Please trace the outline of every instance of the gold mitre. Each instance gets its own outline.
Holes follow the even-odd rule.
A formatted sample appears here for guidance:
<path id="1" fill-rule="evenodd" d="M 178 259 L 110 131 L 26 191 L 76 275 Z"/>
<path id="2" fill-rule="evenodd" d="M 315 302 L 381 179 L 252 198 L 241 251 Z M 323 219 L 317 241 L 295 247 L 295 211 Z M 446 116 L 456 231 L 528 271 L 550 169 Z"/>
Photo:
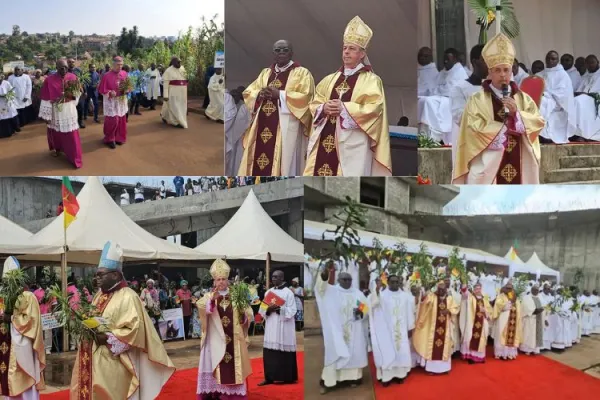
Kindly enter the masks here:
<path id="1" fill-rule="evenodd" d="M 490 40 L 484 47 L 482 51 L 482 55 L 487 65 L 490 69 L 499 65 L 513 65 L 516 54 L 514 46 L 508 37 L 502 33 L 499 33 Z"/>
<path id="2" fill-rule="evenodd" d="M 353 44 L 365 49 L 367 48 L 372 37 L 373 36 L 373 32 L 369 26 L 358 16 L 356 16 L 349 22 L 345 30 L 343 39 L 345 44 Z"/>
<path id="3" fill-rule="evenodd" d="M 210 273 L 213 279 L 221 278 L 228 279 L 229 277 L 230 272 L 230 268 L 228 264 L 222 259 L 216 259 L 213 263 L 210 269 Z"/>

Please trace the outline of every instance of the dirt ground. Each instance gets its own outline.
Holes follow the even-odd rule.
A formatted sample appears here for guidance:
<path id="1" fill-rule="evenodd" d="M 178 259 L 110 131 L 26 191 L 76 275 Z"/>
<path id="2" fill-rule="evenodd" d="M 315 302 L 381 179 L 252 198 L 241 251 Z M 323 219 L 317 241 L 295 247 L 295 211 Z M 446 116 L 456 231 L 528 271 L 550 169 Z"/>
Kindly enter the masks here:
<path id="1" fill-rule="evenodd" d="M 160 107 L 155 111 L 141 109 L 142 116 L 129 116 L 127 143 L 113 150 L 103 145 L 102 123 L 96 123 L 88 116 L 85 129 L 80 129 L 81 142 L 83 153 L 83 167 L 77 171 L 63 156 L 56 158 L 51 156 L 47 146 L 46 125 L 41 121 L 25 126 L 20 133 L 10 138 L 0 140 L 0 174 L 6 176 L 103 175 L 131 175 L 135 176 L 152 175 L 192 175 L 196 176 L 209 175 L 221 175 L 224 170 L 224 125 L 206 119 L 203 115 L 191 112 L 188 115 L 188 129 L 176 128 L 162 123 L 160 116 Z"/>
<path id="2" fill-rule="evenodd" d="M 178 370 L 198 367 L 200 352 L 200 339 L 190 339 L 171 342 L 166 342 L 165 347 L 170 358 Z M 250 341 L 249 352 L 250 358 L 258 358 L 262 357 L 263 345 L 264 336 L 251 336 Z M 304 352 L 304 337 L 302 332 L 296 333 L 297 345 L 297 352 Z M 42 395 L 68 389 L 68 387 L 56 387 L 48 386 L 45 390 L 41 391 Z M 72 357 L 75 357 L 74 352 Z"/>

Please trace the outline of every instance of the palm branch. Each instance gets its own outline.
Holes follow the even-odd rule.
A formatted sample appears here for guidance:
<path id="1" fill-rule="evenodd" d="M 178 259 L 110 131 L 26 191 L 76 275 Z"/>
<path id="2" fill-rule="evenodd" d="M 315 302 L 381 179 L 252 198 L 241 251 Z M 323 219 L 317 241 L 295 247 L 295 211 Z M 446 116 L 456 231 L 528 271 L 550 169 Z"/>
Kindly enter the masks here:
<path id="1" fill-rule="evenodd" d="M 471 12 L 476 16 L 478 25 L 480 25 L 479 44 L 485 44 L 487 41 L 487 31 L 496 19 L 496 13 L 495 6 L 488 5 L 489 0 L 467 0 Z M 519 36 L 520 32 L 520 25 L 517 19 L 513 5 L 511 0 L 501 0 L 502 11 L 501 12 L 501 29 L 504 34 L 510 38 L 513 39 Z"/>

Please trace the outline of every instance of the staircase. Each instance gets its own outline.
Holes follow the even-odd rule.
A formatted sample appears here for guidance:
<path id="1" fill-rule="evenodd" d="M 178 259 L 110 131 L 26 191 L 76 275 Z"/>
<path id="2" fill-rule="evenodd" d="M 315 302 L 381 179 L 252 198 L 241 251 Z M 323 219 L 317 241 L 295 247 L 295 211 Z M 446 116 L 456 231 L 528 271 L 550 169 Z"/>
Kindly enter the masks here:
<path id="1" fill-rule="evenodd" d="M 592 143 L 584 144 L 571 144 L 556 146 L 551 157 L 553 158 L 546 164 L 551 168 L 547 168 L 543 179 L 543 183 L 548 184 L 557 184 L 561 183 L 576 184 L 600 184 L 600 144 Z M 550 155 L 543 151 L 543 156 Z"/>

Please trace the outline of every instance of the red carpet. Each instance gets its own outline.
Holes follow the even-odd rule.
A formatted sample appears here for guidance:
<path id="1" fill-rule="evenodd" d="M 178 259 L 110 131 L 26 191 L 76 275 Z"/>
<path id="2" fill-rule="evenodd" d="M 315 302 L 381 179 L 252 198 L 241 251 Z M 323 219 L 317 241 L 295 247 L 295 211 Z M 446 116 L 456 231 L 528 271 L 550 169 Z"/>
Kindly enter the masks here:
<path id="1" fill-rule="evenodd" d="M 249 400 L 302 400 L 304 396 L 304 367 L 303 352 L 297 352 L 297 358 L 299 379 L 298 383 L 291 385 L 271 385 L 260 387 L 256 386 L 264 380 L 262 358 L 256 358 L 251 360 L 253 373 L 249 376 L 248 381 Z M 178 370 L 165 386 L 158 399 L 165 400 L 169 399 L 190 400 L 196 398 L 197 369 Z M 41 396 L 42 400 L 69 400 L 69 394 L 67 390 L 55 393 Z"/>
<path id="2" fill-rule="evenodd" d="M 375 387 L 376 400 L 414 399 L 425 400 L 449 400 L 480 397 L 486 400 L 506 400 L 510 399 L 529 400 L 576 400 L 596 398 L 600 392 L 600 380 L 575 369 L 559 363 L 543 356 L 528 356 L 521 354 L 513 361 L 494 360 L 492 347 L 488 347 L 486 363 L 471 365 L 460 359 L 452 360 L 452 368 L 448 375 L 430 376 L 421 368 L 414 368 L 403 384 L 392 383 L 389 387 L 385 388 L 376 380 Z M 370 364 L 372 375 L 375 381 L 376 374 L 372 358 Z"/>

